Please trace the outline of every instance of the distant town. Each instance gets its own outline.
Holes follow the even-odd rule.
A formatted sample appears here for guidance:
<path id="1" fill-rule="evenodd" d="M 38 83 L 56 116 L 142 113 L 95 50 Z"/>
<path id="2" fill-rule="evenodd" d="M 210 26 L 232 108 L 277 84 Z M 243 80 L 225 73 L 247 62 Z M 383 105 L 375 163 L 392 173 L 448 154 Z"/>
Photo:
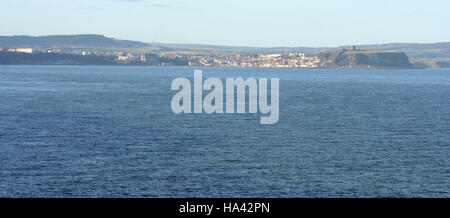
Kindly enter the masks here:
<path id="1" fill-rule="evenodd" d="M 72 49 L 68 50 L 45 48 L 9 47 L 0 47 L 0 51 L 12 53 L 37 54 L 66 54 L 86 56 L 100 56 L 109 58 L 117 64 L 130 65 L 142 65 L 165 66 L 205 66 L 228 67 L 256 67 L 279 68 L 310 68 L 319 67 L 320 59 L 319 57 L 302 53 L 268 54 L 260 54 L 250 55 L 242 54 L 220 55 L 195 55 L 177 54 L 173 52 L 163 52 L 137 53 L 118 51 L 101 51 L 82 49 Z"/>
<path id="2" fill-rule="evenodd" d="M 321 47 L 316 48 L 298 47 L 276 47 L 272 48 L 256 47 L 240 47 L 207 45 L 148 43 L 110 38 L 100 35 L 89 34 L 85 35 L 20 36 L 0 36 L 0 64 L 15 65 L 125 65 L 152 66 L 191 66 L 214 67 L 249 67 L 274 68 L 407 68 L 450 67 L 450 43 L 445 42 L 441 43 L 423 44 L 414 43 L 374 45 L 344 46 L 331 48 Z"/>

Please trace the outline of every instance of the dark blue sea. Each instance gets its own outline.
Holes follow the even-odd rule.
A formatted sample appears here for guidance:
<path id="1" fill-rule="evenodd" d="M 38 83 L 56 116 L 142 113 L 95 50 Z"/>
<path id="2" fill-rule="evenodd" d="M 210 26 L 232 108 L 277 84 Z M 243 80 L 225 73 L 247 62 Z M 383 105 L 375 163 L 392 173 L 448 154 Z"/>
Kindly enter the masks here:
<path id="1" fill-rule="evenodd" d="M 71 66 L 0 66 L 0 197 L 450 197 L 450 69 L 283 69 L 237 68 L 141 67 Z M 271 125 L 260 125 L 261 114 L 173 114 L 170 103 L 175 91 L 171 91 L 171 81 L 178 77 L 193 78 L 193 69 L 203 69 L 203 77 L 280 78 L 280 115 L 278 123 Z"/>

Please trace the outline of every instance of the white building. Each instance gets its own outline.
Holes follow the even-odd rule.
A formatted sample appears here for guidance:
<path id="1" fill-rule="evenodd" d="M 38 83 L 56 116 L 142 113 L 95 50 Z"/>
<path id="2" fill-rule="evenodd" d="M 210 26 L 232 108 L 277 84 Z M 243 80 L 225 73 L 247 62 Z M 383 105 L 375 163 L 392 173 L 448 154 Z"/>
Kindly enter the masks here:
<path id="1" fill-rule="evenodd" d="M 263 54 L 258 56 L 261 58 L 277 58 L 281 57 L 281 54 Z"/>
<path id="2" fill-rule="evenodd" d="M 27 53 L 32 53 L 33 51 L 33 49 L 31 48 L 9 48 L 8 51 L 11 52 Z"/>
<path id="3" fill-rule="evenodd" d="M 117 60 L 120 61 L 126 61 L 130 58 L 127 56 L 117 56 Z"/>

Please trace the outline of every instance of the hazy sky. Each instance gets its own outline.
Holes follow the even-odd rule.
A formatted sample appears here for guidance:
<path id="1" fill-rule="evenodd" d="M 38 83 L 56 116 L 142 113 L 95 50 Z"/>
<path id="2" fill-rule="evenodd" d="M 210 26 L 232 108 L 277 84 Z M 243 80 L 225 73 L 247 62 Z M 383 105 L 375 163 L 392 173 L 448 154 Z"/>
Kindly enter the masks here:
<path id="1" fill-rule="evenodd" d="M 331 46 L 355 44 L 369 44 L 393 42 L 435 42 L 450 41 L 450 0 L 311 0 L 307 1 L 297 0 L 120 0 L 0 0 L 0 35 L 41 35 L 64 34 L 85 34 L 89 33 L 102 34 L 110 37 L 148 42 L 185 43 L 254 46 Z"/>

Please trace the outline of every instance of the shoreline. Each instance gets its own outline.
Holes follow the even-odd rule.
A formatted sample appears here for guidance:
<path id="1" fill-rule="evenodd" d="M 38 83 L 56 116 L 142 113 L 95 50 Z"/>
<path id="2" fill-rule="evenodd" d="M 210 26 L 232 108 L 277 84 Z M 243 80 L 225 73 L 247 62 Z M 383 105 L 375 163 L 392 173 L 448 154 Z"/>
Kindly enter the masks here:
<path id="1" fill-rule="evenodd" d="M 194 68 L 198 67 L 203 68 L 229 68 L 236 69 L 247 68 L 270 69 L 375 69 L 373 70 L 380 69 L 444 69 L 446 68 L 439 67 L 433 68 L 435 67 L 427 67 L 429 68 L 423 67 L 241 67 L 219 66 L 172 66 L 150 65 L 128 64 L 0 64 L 0 66 L 101 66 L 124 67 L 159 67 L 163 68 L 178 67 L 187 67 Z"/>

